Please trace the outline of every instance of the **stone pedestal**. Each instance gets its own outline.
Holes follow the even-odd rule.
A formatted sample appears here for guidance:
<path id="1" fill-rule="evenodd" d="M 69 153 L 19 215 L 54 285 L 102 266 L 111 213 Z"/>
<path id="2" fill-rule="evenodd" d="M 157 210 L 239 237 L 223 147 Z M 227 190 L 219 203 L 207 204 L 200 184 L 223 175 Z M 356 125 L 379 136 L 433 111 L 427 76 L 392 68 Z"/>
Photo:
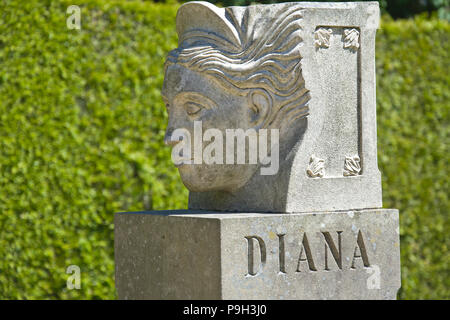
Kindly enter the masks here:
<path id="1" fill-rule="evenodd" d="M 400 283 L 399 217 L 396 209 L 367 209 L 363 210 L 293 214 L 257 213 L 228 213 L 188 210 L 117 213 L 115 217 L 115 245 L 116 283 L 119 299 L 395 299 Z"/>

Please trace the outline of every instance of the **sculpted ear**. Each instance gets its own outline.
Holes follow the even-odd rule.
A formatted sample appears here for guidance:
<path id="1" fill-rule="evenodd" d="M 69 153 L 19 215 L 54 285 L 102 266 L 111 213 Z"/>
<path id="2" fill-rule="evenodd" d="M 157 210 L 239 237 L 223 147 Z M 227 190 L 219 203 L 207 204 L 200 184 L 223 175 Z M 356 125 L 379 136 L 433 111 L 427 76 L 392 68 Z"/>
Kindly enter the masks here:
<path id="1" fill-rule="evenodd" d="M 269 115 L 273 105 L 272 97 L 270 95 L 266 90 L 262 89 L 252 89 L 248 94 L 248 99 L 250 110 L 250 119 L 253 125 L 258 128 L 262 128 L 265 122 Z"/>

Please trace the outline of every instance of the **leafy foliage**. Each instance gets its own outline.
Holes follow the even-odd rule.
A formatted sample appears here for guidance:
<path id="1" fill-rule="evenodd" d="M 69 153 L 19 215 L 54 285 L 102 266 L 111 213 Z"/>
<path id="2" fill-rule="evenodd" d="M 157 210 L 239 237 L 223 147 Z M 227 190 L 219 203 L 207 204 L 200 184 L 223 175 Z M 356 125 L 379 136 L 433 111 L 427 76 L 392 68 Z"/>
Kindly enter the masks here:
<path id="1" fill-rule="evenodd" d="M 81 30 L 69 30 L 66 25 L 66 10 L 72 1 L 2 1 L 0 5 L 0 115 L 1 119 L 0 136 L 0 257 L 0 298 L 114 298 L 113 212 L 158 209 L 173 209 L 187 206 L 187 192 L 180 182 L 177 171 L 170 162 L 170 149 L 164 146 L 163 139 L 167 116 L 160 95 L 163 77 L 162 68 L 167 52 L 176 45 L 175 21 L 176 7 L 135 3 L 87 2 L 81 6 Z M 66 268 L 73 264 L 81 266 L 82 290 L 66 290 Z"/>
<path id="2" fill-rule="evenodd" d="M 168 51 L 176 46 L 175 19 L 177 4 L 158 5 L 150 2 L 97 1 L 77 1 L 81 8 L 81 30 L 68 30 L 66 8 L 73 2 L 42 0 L 18 1 L 4 0 L 0 4 L 0 255 L 0 298 L 55 299 L 115 299 L 113 248 L 113 213 L 120 211 L 175 209 L 187 207 L 187 193 L 170 161 L 170 150 L 162 144 L 167 117 L 159 92 L 162 85 L 164 60 Z M 400 298 L 450 298 L 448 243 L 445 233 L 449 228 L 447 216 L 449 211 L 447 172 L 448 154 L 449 48 L 449 23 L 441 20 L 416 19 L 409 21 L 384 21 L 377 39 L 379 164 L 382 172 L 385 207 L 400 208 L 403 287 Z M 66 290 L 66 267 L 77 264 L 81 269 L 81 290 Z"/>
<path id="3" fill-rule="evenodd" d="M 449 77 L 450 27 L 448 22 L 441 20 L 427 20 L 422 17 L 418 17 L 413 20 L 397 22 L 384 20 L 379 31 L 376 50 L 377 76 L 378 157 L 383 179 L 383 194 L 384 206 L 400 209 L 402 268 L 402 287 L 400 297 L 420 299 L 441 298 L 450 298 L 450 258 L 448 254 L 449 244 L 447 233 L 450 229 L 448 215 L 450 211 L 448 198 L 449 128 L 450 75 Z"/>

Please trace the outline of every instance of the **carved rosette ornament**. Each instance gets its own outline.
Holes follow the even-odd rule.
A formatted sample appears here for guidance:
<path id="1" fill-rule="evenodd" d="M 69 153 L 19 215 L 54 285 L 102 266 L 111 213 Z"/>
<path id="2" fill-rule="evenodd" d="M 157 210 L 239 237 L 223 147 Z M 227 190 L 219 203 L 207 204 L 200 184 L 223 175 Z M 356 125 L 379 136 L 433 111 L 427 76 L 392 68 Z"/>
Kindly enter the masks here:
<path id="1" fill-rule="evenodd" d="M 359 47 L 359 31 L 353 28 L 351 29 L 344 29 L 343 39 L 344 43 L 344 48 L 351 49 L 349 50 L 356 51 Z"/>
<path id="2" fill-rule="evenodd" d="M 359 175 L 360 171 L 361 171 L 360 160 L 359 156 L 355 155 L 357 156 L 350 157 L 346 157 L 344 165 L 344 171 L 343 175 L 346 176 L 355 176 Z"/>
<path id="3" fill-rule="evenodd" d="M 312 178 L 317 178 L 317 177 L 321 178 L 325 175 L 324 160 L 319 158 L 314 155 L 312 155 L 306 172 L 307 172 L 308 176 Z"/>
<path id="4" fill-rule="evenodd" d="M 316 30 L 314 36 L 315 40 L 314 43 L 316 47 L 321 48 L 329 48 L 330 44 L 330 37 L 332 33 L 332 29 L 328 28 L 320 28 Z"/>

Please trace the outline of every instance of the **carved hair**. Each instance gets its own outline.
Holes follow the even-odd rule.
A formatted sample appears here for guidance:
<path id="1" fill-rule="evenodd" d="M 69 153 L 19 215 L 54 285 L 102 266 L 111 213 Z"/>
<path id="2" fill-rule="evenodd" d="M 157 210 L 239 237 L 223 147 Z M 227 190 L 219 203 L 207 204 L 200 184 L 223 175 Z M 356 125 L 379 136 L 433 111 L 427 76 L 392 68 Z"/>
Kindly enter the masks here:
<path id="1" fill-rule="evenodd" d="M 233 32 L 238 35 L 238 41 L 228 38 L 224 35 L 201 29 L 189 30 L 181 35 L 182 41 L 179 47 L 169 53 L 166 63 L 166 68 L 170 65 L 176 63 L 192 70 L 209 75 L 233 90 L 236 94 L 245 95 L 251 90 L 265 90 L 271 99 L 273 107 L 265 123 L 265 127 L 277 126 L 307 116 L 309 112 L 307 104 L 310 98 L 309 92 L 306 88 L 301 69 L 301 60 L 300 47 L 302 43 L 300 22 L 302 18 L 302 12 L 297 7 L 282 11 L 266 30 L 256 30 L 256 25 L 265 23 L 264 17 L 257 18 L 251 17 L 248 9 L 243 13 L 241 24 L 232 8 L 225 8 L 225 17 L 229 26 L 234 28 Z"/>

